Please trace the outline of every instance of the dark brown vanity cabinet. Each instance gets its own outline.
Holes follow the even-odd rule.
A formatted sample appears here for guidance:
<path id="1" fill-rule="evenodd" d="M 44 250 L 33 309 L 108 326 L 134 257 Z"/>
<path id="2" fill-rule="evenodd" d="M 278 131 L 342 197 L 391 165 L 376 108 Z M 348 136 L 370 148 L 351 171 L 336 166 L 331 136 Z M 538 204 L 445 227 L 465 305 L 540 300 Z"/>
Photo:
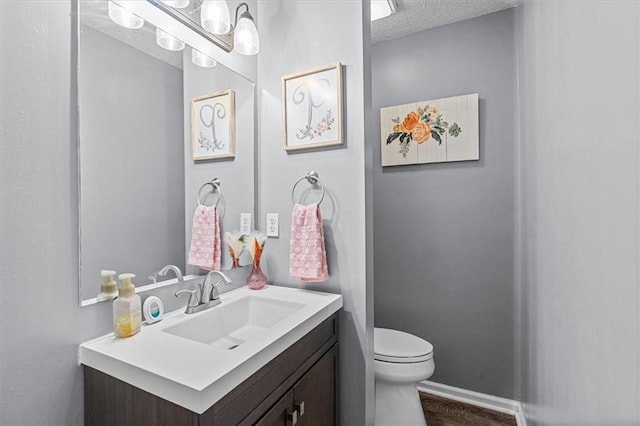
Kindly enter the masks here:
<path id="1" fill-rule="evenodd" d="M 198 414 L 149 393 L 85 365 L 85 425 L 160 425 L 227 426 L 231 425 L 328 426 L 337 425 L 337 375 L 338 369 L 337 316 L 335 313 L 231 391 L 202 414 Z"/>
<path id="2" fill-rule="evenodd" d="M 259 426 L 324 426 L 337 424 L 336 395 L 336 383 L 335 376 L 337 369 L 337 345 L 330 350 L 265 414 L 255 425 Z"/>

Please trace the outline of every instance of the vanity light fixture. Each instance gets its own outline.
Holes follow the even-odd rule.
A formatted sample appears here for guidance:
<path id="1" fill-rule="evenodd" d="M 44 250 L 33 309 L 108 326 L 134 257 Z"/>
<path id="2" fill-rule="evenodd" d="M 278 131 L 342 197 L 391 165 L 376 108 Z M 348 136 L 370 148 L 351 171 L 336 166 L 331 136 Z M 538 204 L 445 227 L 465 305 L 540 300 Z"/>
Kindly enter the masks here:
<path id="1" fill-rule="evenodd" d="M 259 37 L 255 23 L 253 18 L 249 11 L 249 6 L 245 3 L 240 3 L 236 9 L 235 29 L 234 34 L 234 51 L 243 55 L 254 55 L 258 53 L 259 49 Z M 238 17 L 238 12 L 241 6 L 245 6 L 247 10 Z"/>
<path id="2" fill-rule="evenodd" d="M 387 17 L 396 12 L 397 8 L 396 1 L 394 0 L 371 0 L 371 21 L 373 21 Z"/>
<path id="3" fill-rule="evenodd" d="M 229 7 L 226 0 L 204 0 L 201 6 L 200 18 L 202 27 L 207 31 L 215 35 L 224 35 L 230 32 L 231 27 Z"/>
<path id="4" fill-rule="evenodd" d="M 108 14 L 112 21 L 123 27 L 131 29 L 139 29 L 144 25 L 145 21 L 127 9 L 127 4 L 133 1 L 128 1 L 120 0 L 117 5 L 113 0 L 109 0 L 108 5 Z"/>
<path id="5" fill-rule="evenodd" d="M 193 48 L 192 49 L 192 62 L 196 65 L 200 67 L 207 68 L 212 68 L 216 66 L 216 61 L 212 58 Z"/>
<path id="6" fill-rule="evenodd" d="M 178 9 L 185 8 L 189 5 L 190 1 L 191 0 L 159 0 L 163 3 L 171 7 Z"/>
<path id="7" fill-rule="evenodd" d="M 163 48 L 167 50 L 174 51 L 179 51 L 183 50 L 185 46 L 184 42 L 171 35 L 159 28 L 156 28 L 156 40 L 158 45 Z"/>
<path id="8" fill-rule="evenodd" d="M 204 0 L 201 7 L 201 26 L 207 31 L 215 35 L 229 35 L 233 33 L 234 37 L 234 51 L 243 55 L 254 55 L 258 53 L 259 49 L 259 35 L 253 18 L 250 12 L 247 3 L 243 2 L 236 7 L 234 24 L 231 26 L 229 9 L 226 0 Z M 238 13 L 243 6 L 247 9 L 240 14 Z"/>

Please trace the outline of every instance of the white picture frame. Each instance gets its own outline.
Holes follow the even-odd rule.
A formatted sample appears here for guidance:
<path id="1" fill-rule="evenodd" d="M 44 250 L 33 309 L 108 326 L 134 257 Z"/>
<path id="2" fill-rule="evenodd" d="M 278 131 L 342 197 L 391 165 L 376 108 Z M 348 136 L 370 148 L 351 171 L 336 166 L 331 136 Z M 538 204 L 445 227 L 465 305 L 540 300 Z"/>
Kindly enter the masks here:
<path id="1" fill-rule="evenodd" d="M 285 151 L 291 151 L 339 145 L 343 144 L 343 129 L 342 67 L 341 63 L 336 63 L 300 72 L 282 76 L 283 120 L 283 147 Z"/>
<path id="2" fill-rule="evenodd" d="M 218 159 L 235 157 L 235 92 L 229 89 L 193 98 L 191 102 L 191 122 L 192 156 L 193 161 Z"/>

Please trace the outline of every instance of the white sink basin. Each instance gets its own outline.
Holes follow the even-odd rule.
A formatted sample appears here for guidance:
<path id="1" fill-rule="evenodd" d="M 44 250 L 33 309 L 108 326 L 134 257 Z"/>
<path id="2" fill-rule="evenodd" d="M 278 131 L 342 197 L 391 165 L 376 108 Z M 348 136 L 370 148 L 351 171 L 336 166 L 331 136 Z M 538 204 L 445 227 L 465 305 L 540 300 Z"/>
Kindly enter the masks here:
<path id="1" fill-rule="evenodd" d="M 131 338 L 117 339 L 111 333 L 81 344 L 79 350 L 79 362 L 162 398 L 200 414 L 342 307 L 342 297 L 338 295 L 270 285 L 259 291 L 254 291 L 244 287 L 221 295 L 222 304 L 201 312 L 187 315 L 183 308 L 167 314 L 163 320 L 151 325 L 143 325 L 141 332 Z"/>
<path id="2" fill-rule="evenodd" d="M 225 303 L 203 312 L 199 315 L 170 327 L 164 328 L 163 332 L 168 333 L 187 339 L 227 350 L 232 350 L 249 340 L 263 335 L 267 329 L 288 317 L 295 312 L 305 307 L 304 304 L 266 298 L 248 294 L 243 297 L 229 303 Z"/>

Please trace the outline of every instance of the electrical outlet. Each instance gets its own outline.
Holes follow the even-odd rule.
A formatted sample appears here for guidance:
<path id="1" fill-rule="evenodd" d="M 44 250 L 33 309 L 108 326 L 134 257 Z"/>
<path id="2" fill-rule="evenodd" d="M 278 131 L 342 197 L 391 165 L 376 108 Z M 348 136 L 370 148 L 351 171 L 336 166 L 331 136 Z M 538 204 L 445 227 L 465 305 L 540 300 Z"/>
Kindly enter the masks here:
<path id="1" fill-rule="evenodd" d="M 276 213 L 271 213 L 267 214 L 267 237 L 278 237 L 279 235 L 279 223 L 278 214 Z"/>
<path id="2" fill-rule="evenodd" d="M 241 213 L 240 216 L 240 233 L 244 235 L 247 235 L 251 233 L 251 213 Z"/>

